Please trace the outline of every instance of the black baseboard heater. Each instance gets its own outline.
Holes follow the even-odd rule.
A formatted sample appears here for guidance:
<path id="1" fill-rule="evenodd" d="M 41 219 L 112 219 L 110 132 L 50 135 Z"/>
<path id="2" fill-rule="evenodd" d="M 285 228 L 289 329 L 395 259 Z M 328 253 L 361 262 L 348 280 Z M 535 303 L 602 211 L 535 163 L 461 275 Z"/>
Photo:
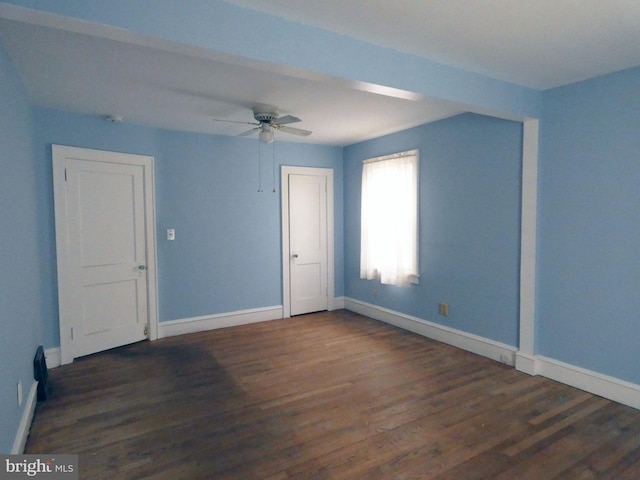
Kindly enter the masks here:
<path id="1" fill-rule="evenodd" d="M 34 359 L 34 379 L 38 382 L 37 389 L 37 401 L 45 401 L 50 392 L 50 389 L 48 381 L 48 373 L 43 346 L 38 346 Z"/>

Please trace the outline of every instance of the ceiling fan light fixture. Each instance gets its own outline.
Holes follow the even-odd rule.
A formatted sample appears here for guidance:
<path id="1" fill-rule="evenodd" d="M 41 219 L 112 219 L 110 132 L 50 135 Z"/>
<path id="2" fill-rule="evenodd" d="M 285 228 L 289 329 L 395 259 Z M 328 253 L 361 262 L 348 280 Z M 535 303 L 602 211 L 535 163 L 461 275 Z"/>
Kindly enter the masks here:
<path id="1" fill-rule="evenodd" d="M 267 124 L 263 124 L 261 129 L 259 133 L 259 141 L 263 143 L 268 144 L 272 143 L 274 140 L 274 133 L 271 127 Z"/>

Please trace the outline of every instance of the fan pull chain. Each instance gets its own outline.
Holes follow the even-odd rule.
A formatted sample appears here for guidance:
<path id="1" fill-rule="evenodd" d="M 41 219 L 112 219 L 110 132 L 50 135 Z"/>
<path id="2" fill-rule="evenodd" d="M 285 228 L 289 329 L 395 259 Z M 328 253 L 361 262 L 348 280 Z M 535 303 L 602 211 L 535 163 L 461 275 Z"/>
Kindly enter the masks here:
<path id="1" fill-rule="evenodd" d="M 257 190 L 260 194 L 263 190 L 262 191 L 261 173 L 261 153 L 260 142 L 257 142 L 258 146 L 258 190 Z"/>
<path id="2" fill-rule="evenodd" d="M 274 140 L 273 144 L 273 148 L 272 169 L 272 173 L 273 187 L 272 192 L 276 194 L 276 166 L 275 159 L 276 155 L 275 154 L 276 144 Z"/>

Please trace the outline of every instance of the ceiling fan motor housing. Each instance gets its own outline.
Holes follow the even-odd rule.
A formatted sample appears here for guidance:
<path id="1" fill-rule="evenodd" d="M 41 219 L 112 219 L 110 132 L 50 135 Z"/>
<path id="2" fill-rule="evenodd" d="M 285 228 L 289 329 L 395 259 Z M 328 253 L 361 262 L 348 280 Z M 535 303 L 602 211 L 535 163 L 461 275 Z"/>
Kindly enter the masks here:
<path id="1" fill-rule="evenodd" d="M 277 107 L 271 105 L 263 104 L 255 104 L 253 108 L 252 108 L 254 115 L 255 120 L 262 123 L 264 122 L 270 124 L 277 120 L 279 113 Z"/>
<path id="2" fill-rule="evenodd" d="M 261 122 L 265 122 L 269 124 L 273 123 L 278 117 L 278 112 L 254 112 L 254 117 L 257 121 Z"/>

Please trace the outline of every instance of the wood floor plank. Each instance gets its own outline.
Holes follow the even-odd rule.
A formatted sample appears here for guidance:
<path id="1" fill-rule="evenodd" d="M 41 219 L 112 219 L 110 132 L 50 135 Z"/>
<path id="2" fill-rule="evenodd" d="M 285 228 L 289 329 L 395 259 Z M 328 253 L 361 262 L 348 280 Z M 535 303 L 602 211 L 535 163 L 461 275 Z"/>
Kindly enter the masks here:
<path id="1" fill-rule="evenodd" d="M 510 456 L 513 456 L 544 440 L 546 438 L 566 428 L 576 421 L 584 417 L 589 415 L 593 412 L 598 410 L 609 404 L 609 401 L 602 399 L 598 399 L 589 405 L 570 416 L 545 428 L 528 437 L 517 444 L 506 449 L 505 453 Z"/>
<path id="2" fill-rule="evenodd" d="M 495 480 L 504 480 L 512 478 L 527 480 L 536 480 L 540 477 L 542 460 L 544 464 L 544 472 L 545 478 L 555 478 L 573 466 L 578 465 L 586 459 L 592 457 L 602 444 L 619 440 L 621 430 L 614 418 L 606 419 L 607 415 L 600 410 L 591 412 L 588 417 L 574 418 L 577 422 L 554 441 L 542 449 L 537 450 L 534 454 L 524 455 L 518 459 L 516 466 L 498 475 Z"/>
<path id="3" fill-rule="evenodd" d="M 278 480 L 305 479 L 452 479 L 640 479 L 640 412 L 544 378 L 526 375 L 506 366 L 347 311 L 327 312 L 140 343 L 90 356 L 48 372 L 53 391 L 49 400 L 38 405 L 27 447 L 27 453 L 77 453 L 80 457 L 80 479 Z"/>

